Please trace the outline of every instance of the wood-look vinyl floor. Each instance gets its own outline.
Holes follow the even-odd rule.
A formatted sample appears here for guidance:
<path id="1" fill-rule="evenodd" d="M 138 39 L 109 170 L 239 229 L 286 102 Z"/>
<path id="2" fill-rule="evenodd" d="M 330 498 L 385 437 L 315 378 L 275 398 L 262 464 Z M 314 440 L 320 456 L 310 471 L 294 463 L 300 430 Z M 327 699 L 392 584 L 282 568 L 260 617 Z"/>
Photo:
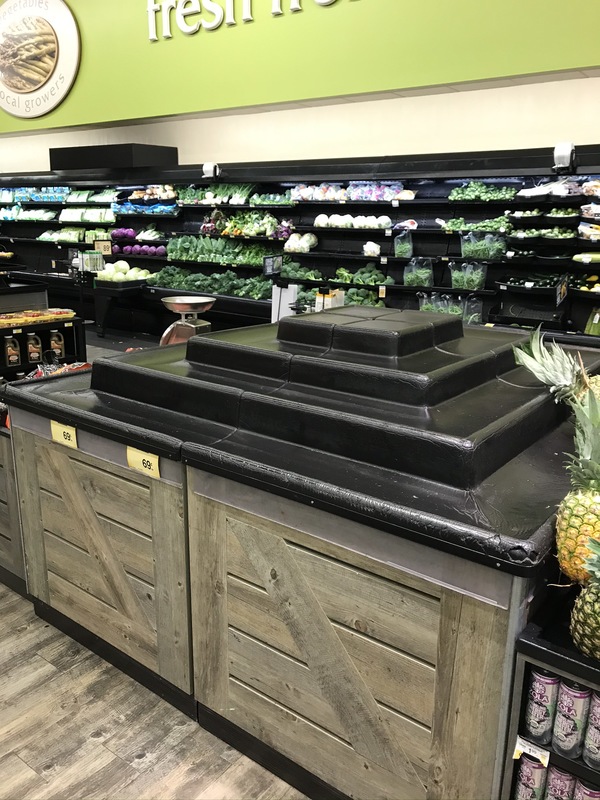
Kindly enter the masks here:
<path id="1" fill-rule="evenodd" d="M 305 800 L 303 795 L 209 733 L 160 698 L 36 616 L 30 603 L 0 584 L 0 800 Z"/>

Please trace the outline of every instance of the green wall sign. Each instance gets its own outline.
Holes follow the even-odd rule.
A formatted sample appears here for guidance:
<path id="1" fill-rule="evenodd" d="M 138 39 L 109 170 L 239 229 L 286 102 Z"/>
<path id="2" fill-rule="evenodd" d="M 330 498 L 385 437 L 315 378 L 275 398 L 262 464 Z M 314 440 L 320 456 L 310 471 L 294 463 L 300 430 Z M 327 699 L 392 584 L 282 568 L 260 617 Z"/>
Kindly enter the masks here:
<path id="1" fill-rule="evenodd" d="M 417 4 L 405 0 L 121 0 L 67 0 L 79 24 L 82 46 L 80 72 L 68 98 L 41 119 L 18 120 L 0 109 L 0 133 L 125 121 L 326 97 L 593 67 L 600 64 L 600 3 L 581 0 L 506 0 L 501 4 L 487 0 L 431 0 Z M 16 2 L 26 3 L 40 0 L 5 0 L 0 10 Z M 558 37 L 565 28 L 572 32 L 566 37 Z"/>

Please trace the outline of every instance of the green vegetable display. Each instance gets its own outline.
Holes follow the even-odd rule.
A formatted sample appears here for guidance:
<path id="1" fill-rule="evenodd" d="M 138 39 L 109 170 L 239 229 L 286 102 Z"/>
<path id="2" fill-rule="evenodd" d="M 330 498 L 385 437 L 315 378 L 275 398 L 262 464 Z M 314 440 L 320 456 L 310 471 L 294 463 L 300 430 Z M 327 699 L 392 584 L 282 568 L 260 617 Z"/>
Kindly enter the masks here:
<path id="1" fill-rule="evenodd" d="M 323 280 L 323 276 L 320 271 L 302 267 L 299 263 L 291 261 L 283 265 L 281 272 L 281 277 L 290 279 L 319 281 Z"/>
<path id="2" fill-rule="evenodd" d="M 345 292 L 344 305 L 353 306 L 362 306 L 385 307 L 385 303 L 381 300 L 380 300 L 375 292 L 364 289 L 351 288 Z"/>
<path id="3" fill-rule="evenodd" d="M 167 246 L 167 257 L 177 260 L 200 262 L 210 262 L 235 265 L 239 264 L 262 267 L 264 257 L 273 254 L 273 250 L 259 245 L 233 242 L 226 239 L 186 235 L 170 239 Z"/>
<path id="4" fill-rule="evenodd" d="M 316 296 L 318 291 L 317 287 L 309 290 L 303 291 L 298 291 L 297 296 L 296 305 L 299 307 L 310 308 L 314 308 L 316 301 Z"/>
<path id="5" fill-rule="evenodd" d="M 580 209 L 576 208 L 564 208 L 556 207 L 558 208 L 553 208 L 545 215 L 551 217 L 567 217 L 567 218 L 580 216 Z"/>
<path id="6" fill-rule="evenodd" d="M 147 279 L 147 283 L 153 286 L 212 294 L 217 294 L 249 298 L 257 300 L 266 300 L 271 298 L 272 284 L 270 280 L 261 275 L 248 279 L 242 279 L 231 270 L 207 275 L 200 273 L 195 273 L 173 266 L 168 266 Z"/>
<path id="7" fill-rule="evenodd" d="M 394 278 L 386 278 L 383 272 L 373 262 L 358 270 L 354 275 L 351 282 L 356 284 L 379 285 L 390 285 L 394 284 Z"/>
<path id="8" fill-rule="evenodd" d="M 491 234 L 482 235 L 481 232 L 472 232 L 463 236 L 461 242 L 461 252 L 463 257 L 477 259 L 498 259 L 503 257 L 506 251 L 506 245 L 503 239 Z"/>
<path id="9" fill-rule="evenodd" d="M 466 186 L 456 187 L 449 193 L 449 200 L 487 201 L 498 200 L 512 200 L 517 193 L 518 188 L 509 186 L 500 187 L 495 185 L 491 185 L 478 181 L 471 181 Z"/>
<path id="10" fill-rule="evenodd" d="M 225 204 L 240 205 L 246 204 L 254 188 L 252 185 L 234 184 L 216 184 L 199 188 L 192 186 L 185 187 L 181 186 L 175 187 L 180 205 L 194 205 L 198 204 L 215 205 Z"/>
<path id="11" fill-rule="evenodd" d="M 294 205 L 291 197 L 291 193 L 289 190 L 282 194 L 278 193 L 262 194 L 254 194 L 250 197 L 249 202 L 250 206 L 269 205 Z"/>
<path id="12" fill-rule="evenodd" d="M 486 219 L 479 222 L 467 223 L 463 217 L 458 217 L 447 222 L 444 227 L 444 230 L 452 232 L 471 231 L 478 231 L 501 232 L 510 233 L 513 227 L 511 223 L 507 220 L 506 216 L 501 216 L 494 218 Z"/>
<path id="13" fill-rule="evenodd" d="M 471 290 L 477 290 L 483 288 L 485 283 L 486 273 L 485 268 L 475 264 L 450 264 L 452 288 Z"/>

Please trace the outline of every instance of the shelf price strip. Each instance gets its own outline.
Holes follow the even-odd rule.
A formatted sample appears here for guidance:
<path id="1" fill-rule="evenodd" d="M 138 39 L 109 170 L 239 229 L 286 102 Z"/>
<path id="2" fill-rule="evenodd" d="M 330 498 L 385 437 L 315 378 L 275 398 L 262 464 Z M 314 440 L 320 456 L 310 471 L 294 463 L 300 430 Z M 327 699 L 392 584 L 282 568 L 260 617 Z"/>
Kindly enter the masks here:
<path id="1" fill-rule="evenodd" d="M 548 767 L 550 752 L 533 744 L 519 736 L 517 736 L 515 747 L 513 755 L 513 759 L 517 760 L 525 753 L 537 759 L 546 767 Z"/>
<path id="2" fill-rule="evenodd" d="M 145 452 L 130 446 L 127 446 L 127 463 L 130 468 L 155 479 L 160 479 L 160 473 L 159 456 Z"/>
<path id="3" fill-rule="evenodd" d="M 63 445 L 74 449 L 78 449 L 77 435 L 77 431 L 75 427 L 64 425 L 55 421 L 51 421 L 51 434 L 52 440 Z"/>

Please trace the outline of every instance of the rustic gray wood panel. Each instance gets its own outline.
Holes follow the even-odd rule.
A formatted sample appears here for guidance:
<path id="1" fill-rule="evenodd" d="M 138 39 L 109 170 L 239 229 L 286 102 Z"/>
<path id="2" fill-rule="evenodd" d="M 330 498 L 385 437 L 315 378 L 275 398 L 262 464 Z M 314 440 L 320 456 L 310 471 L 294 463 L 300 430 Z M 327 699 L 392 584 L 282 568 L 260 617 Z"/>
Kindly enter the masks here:
<path id="1" fill-rule="evenodd" d="M 502 610 L 445 589 L 442 596 L 438 663 L 444 665 L 444 669 L 438 671 L 433 728 L 433 746 L 428 796 L 433 800 L 475 800 L 491 797 L 501 701 L 503 663 L 507 645 L 508 613 Z"/>
<path id="2" fill-rule="evenodd" d="M 106 536 L 90 501 L 88 491 L 79 481 L 79 477 L 63 447 L 62 452 L 56 447 L 48 447 L 46 451 L 46 461 L 52 468 L 59 492 L 69 508 L 73 509 L 80 520 L 85 537 L 86 549 L 95 562 L 100 578 L 104 581 L 116 604 L 116 608 L 140 627 L 148 627 L 148 620 L 128 577 L 110 541 Z"/>
<path id="3" fill-rule="evenodd" d="M 430 727 L 433 714 L 435 671 L 431 666 L 408 656 L 368 637 L 332 622 L 332 627 L 376 700 Z M 303 662 L 303 655 L 287 626 L 278 613 L 277 608 L 266 591 L 230 576 L 228 580 L 228 617 L 230 625 L 279 650 Z M 399 691 L 399 686 L 411 686 L 410 691 Z"/>
<path id="4" fill-rule="evenodd" d="M 188 606 L 188 552 L 186 536 L 183 491 L 175 485 L 149 479 L 131 470 L 118 468 L 113 476 L 111 464 L 51 442 L 20 434 L 36 461 L 27 465 L 33 472 L 32 485 L 44 484 L 37 497 L 40 518 L 27 517 L 27 531 L 45 600 L 56 609 L 187 692 L 191 692 L 191 636 Z"/>
<path id="5" fill-rule="evenodd" d="M 49 600 L 43 533 L 39 482 L 37 468 L 37 456 L 35 446 L 36 437 L 32 434 L 14 428 L 12 432 L 18 490 L 19 505 L 26 567 L 27 587 L 30 594 L 45 602 Z"/>
<path id="6" fill-rule="evenodd" d="M 284 525 L 286 540 L 293 543 L 363 570 L 370 574 L 378 575 L 391 581 L 413 589 L 424 594 L 439 598 L 442 592 L 442 587 L 425 579 L 418 577 L 411 573 L 372 558 L 365 554 L 322 539 L 316 545 L 314 536 L 301 530 Z M 233 519 L 253 525 L 258 517 L 253 513 L 229 506 L 224 502 L 222 505 Z M 260 518 L 261 528 L 267 532 L 281 533 L 282 525 L 268 519 Z"/>
<path id="7" fill-rule="evenodd" d="M 132 473 L 136 480 L 129 480 L 112 473 L 113 466 L 96 459 L 94 466 L 89 456 L 84 460 L 78 450 L 75 457 L 70 450 L 70 457 L 76 459 L 78 480 L 88 495 L 94 511 L 116 522 L 151 536 L 152 528 L 149 488 L 138 483 L 138 473 Z M 61 495 L 59 484 L 59 476 L 55 474 L 46 458 L 38 456 L 39 482 L 41 487 L 56 495 Z M 38 450 L 56 448 L 58 445 L 51 445 L 38 438 L 36 442 Z M 139 480 L 144 480 L 141 474 Z"/>
<path id="8" fill-rule="evenodd" d="M 397 776 L 362 756 L 359 760 L 354 749 L 341 739 L 320 729 L 308 720 L 232 678 L 228 692 L 232 709 L 229 716 L 238 725 L 294 760 L 303 762 L 312 772 L 357 800 L 420 800 L 426 796 L 422 788 Z"/>
<path id="9" fill-rule="evenodd" d="M 227 646 L 228 633 L 227 610 L 227 590 L 225 519 L 222 506 L 212 502 L 200 502 L 191 489 L 188 494 L 189 541 L 190 547 L 190 584 L 193 652 L 194 662 L 194 690 L 196 698 L 203 704 L 220 713 L 226 714 L 228 698 L 228 669 Z"/>
<path id="10" fill-rule="evenodd" d="M 131 528 L 126 527 L 99 515 L 99 521 L 105 533 L 109 538 L 120 560 L 129 573 L 154 585 L 154 568 L 152 539 Z M 85 548 L 85 538 L 76 519 L 70 515 L 62 499 L 41 489 L 41 509 L 44 529 L 79 547 Z"/>
<path id="11" fill-rule="evenodd" d="M 343 550 L 337 547 L 336 554 L 317 552 L 318 539 L 295 541 L 296 531 L 252 517 L 189 492 L 192 603 L 198 603 L 201 617 L 193 607 L 195 668 L 204 689 L 197 698 L 351 795 L 356 797 L 423 798 L 431 747 L 431 735 L 427 723 L 431 722 L 435 667 L 386 643 L 397 635 L 392 626 L 390 606 L 394 597 L 399 611 L 396 627 L 401 626 L 403 601 L 408 604 L 407 627 L 414 626 L 414 604 L 423 607 L 422 621 L 431 623 L 435 643 L 439 621 L 439 604 L 433 593 L 427 595 L 370 573 L 340 560 Z M 435 661 L 429 632 L 415 646 Z M 401 634 L 399 641 L 410 647 L 410 637 Z M 203 642 L 213 643 L 214 651 L 207 653 Z M 332 590 L 318 586 L 329 578 Z M 219 632 L 216 638 L 208 635 L 208 627 Z"/>
<path id="12" fill-rule="evenodd" d="M 301 567 L 312 590 L 329 618 L 395 647 L 430 663 L 435 664 L 437 649 L 437 631 L 439 624 L 439 601 L 435 598 L 412 590 L 364 571 L 316 553 L 307 549 L 291 546 L 291 551 Z M 236 538 L 235 532 L 238 521 L 230 520 L 228 526 L 228 553 L 227 560 L 228 572 L 260 586 L 260 580 Z M 398 625 L 398 615 L 402 615 L 402 626 Z"/>
<path id="13" fill-rule="evenodd" d="M 90 555 L 55 535 L 45 532 L 45 546 L 48 570 L 68 581 L 84 591 L 114 608 L 114 601 L 105 583 L 90 562 Z M 134 576 L 128 574 L 128 578 L 151 627 L 156 629 L 155 589 L 152 585 L 140 580 Z"/>
<path id="14" fill-rule="evenodd" d="M 345 741 L 344 727 L 330 705 L 325 701 L 310 669 L 303 663 L 280 652 L 237 630 L 229 629 L 229 663 L 230 675 L 246 685 L 317 724 Z M 427 779 L 431 746 L 431 730 L 380 705 L 379 712 L 389 725 L 393 727 L 395 736 L 407 754 L 423 780 Z"/>
<path id="15" fill-rule="evenodd" d="M 187 692 L 192 693 L 191 623 L 189 609 L 189 582 L 188 547 L 183 494 L 181 488 L 163 482 L 153 481 L 150 487 L 152 526 L 152 538 L 154 550 L 154 567 L 156 590 L 156 621 L 159 673 L 172 683 Z"/>

